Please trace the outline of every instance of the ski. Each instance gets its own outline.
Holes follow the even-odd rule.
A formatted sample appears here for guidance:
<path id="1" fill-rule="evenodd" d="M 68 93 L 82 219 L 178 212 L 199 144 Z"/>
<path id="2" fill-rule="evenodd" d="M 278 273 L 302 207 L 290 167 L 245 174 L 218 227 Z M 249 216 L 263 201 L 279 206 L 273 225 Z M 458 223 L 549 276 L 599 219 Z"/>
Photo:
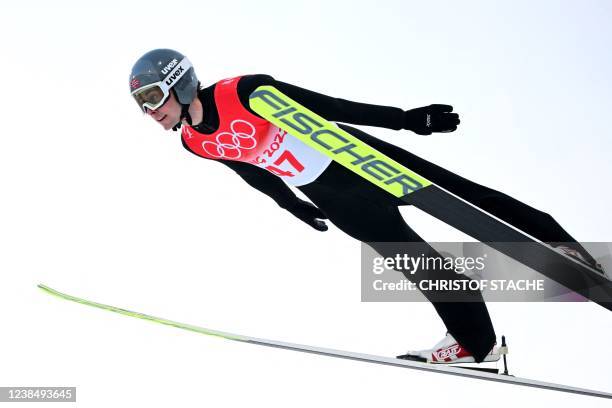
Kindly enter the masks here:
<path id="1" fill-rule="evenodd" d="M 37 286 L 46 293 L 67 300 L 137 318 L 194 332 L 240 342 L 301 352 L 391 366 L 476 379 L 563 392 L 603 398 L 612 399 L 612 393 L 593 390 L 553 383 L 539 381 L 502 374 L 496 374 L 484 371 L 441 365 L 416 362 L 394 358 L 312 346 L 259 338 L 252 337 L 215 330 L 178 322 L 95 302 L 59 292 L 43 284 Z"/>
<path id="2" fill-rule="evenodd" d="M 271 86 L 259 86 L 250 96 L 250 107 L 264 118 L 330 158 L 401 200 L 433 216 L 498 251 L 518 261 L 607 309 L 612 311 L 612 281 L 593 268 L 571 257 L 555 251 L 551 246 L 532 237 L 517 228 L 455 195 L 371 147 L 354 136 L 293 100 Z"/>

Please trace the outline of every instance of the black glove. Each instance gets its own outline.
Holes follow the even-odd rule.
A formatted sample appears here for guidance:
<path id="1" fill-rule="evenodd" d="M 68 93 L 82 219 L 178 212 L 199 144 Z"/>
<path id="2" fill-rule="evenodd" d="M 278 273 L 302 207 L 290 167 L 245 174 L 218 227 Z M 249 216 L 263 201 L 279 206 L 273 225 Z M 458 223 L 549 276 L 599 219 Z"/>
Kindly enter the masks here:
<path id="1" fill-rule="evenodd" d="M 428 106 L 412 109 L 405 112 L 404 123 L 404 129 L 411 130 L 420 135 L 429 135 L 433 132 L 451 132 L 456 130 L 457 126 L 460 122 L 458 114 L 452 113 L 453 107 L 449 105 L 437 104 L 433 104 Z"/>
<path id="2" fill-rule="evenodd" d="M 304 201 L 298 198 L 296 202 L 292 206 L 285 208 L 295 216 L 315 229 L 319 231 L 327 231 L 328 227 L 322 219 L 327 219 L 324 213 L 318 208 L 310 202 Z"/>

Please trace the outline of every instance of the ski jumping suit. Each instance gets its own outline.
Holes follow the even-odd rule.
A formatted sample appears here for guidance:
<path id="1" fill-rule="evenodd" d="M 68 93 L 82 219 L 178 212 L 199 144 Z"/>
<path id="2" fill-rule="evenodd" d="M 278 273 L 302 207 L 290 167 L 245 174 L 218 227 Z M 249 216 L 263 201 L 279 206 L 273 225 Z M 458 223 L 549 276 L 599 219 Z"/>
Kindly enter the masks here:
<path id="1" fill-rule="evenodd" d="M 248 75 L 224 80 L 198 91 L 198 97 L 203 104 L 204 118 L 201 124 L 182 127 L 183 146 L 198 156 L 219 161 L 231 168 L 250 185 L 271 197 L 283 208 L 291 212 L 299 200 L 285 182 L 299 188 L 340 229 L 352 237 L 369 245 L 383 256 L 392 256 L 382 242 L 424 242 L 406 223 L 399 212 L 398 206 L 406 204 L 307 146 L 254 113 L 249 106 L 249 95 L 260 85 L 271 85 L 299 103 L 330 121 L 381 127 L 398 130 L 404 128 L 404 111 L 398 108 L 358 103 L 327 96 L 275 80 L 267 75 Z M 557 224 L 553 218 L 506 195 L 470 181 L 395 146 L 349 126 L 337 125 L 370 146 L 451 192 L 544 242 L 571 242 L 576 241 Z M 466 302 L 440 301 L 446 294 L 429 291 L 425 295 L 433 305 L 449 331 L 461 345 L 471 352 L 477 361 L 481 361 L 493 346 L 496 338 L 488 311 L 480 293 L 467 290 L 457 294 Z M 434 271 L 436 279 L 466 279 L 451 271 Z M 427 256 L 440 256 L 426 243 Z M 406 273 L 408 279 L 414 281 L 416 277 Z"/>

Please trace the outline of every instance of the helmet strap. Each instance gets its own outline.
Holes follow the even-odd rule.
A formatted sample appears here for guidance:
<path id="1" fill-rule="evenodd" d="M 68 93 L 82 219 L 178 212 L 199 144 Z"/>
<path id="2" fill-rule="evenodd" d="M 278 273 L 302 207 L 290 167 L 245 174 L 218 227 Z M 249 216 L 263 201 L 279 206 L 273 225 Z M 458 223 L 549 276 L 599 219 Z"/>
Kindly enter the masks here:
<path id="1" fill-rule="evenodd" d="M 190 105 L 188 104 L 181 104 L 182 109 L 181 112 L 181 120 L 185 119 L 188 124 L 191 125 L 192 125 L 192 120 L 189 110 Z"/>

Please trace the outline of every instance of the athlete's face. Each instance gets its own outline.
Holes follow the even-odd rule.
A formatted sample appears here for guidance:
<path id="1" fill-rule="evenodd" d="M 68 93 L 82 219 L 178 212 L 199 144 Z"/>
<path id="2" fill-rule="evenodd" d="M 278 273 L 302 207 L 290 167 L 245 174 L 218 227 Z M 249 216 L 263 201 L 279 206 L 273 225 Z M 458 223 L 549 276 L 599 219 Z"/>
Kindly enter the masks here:
<path id="1" fill-rule="evenodd" d="M 170 96 L 162 106 L 155 110 L 151 110 L 147 109 L 147 114 L 153 118 L 157 122 L 166 130 L 170 129 L 180 121 L 181 111 L 181 107 L 175 97 L 173 93 L 170 93 Z"/>

